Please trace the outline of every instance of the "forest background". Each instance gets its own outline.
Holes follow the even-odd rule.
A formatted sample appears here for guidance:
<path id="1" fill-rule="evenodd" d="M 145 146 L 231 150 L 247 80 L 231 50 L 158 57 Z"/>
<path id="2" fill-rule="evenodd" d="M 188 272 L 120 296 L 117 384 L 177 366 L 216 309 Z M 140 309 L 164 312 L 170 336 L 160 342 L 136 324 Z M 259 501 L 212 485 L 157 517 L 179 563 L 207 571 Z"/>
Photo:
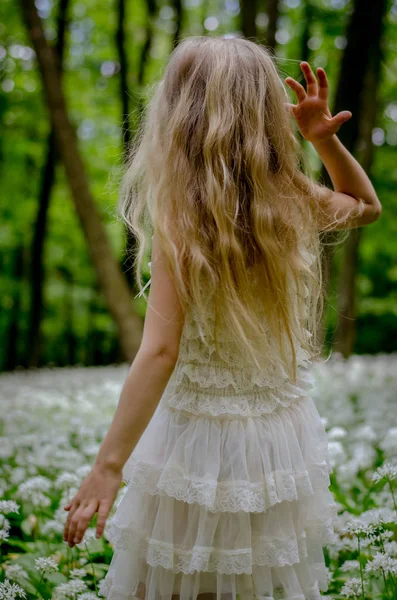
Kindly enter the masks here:
<path id="1" fill-rule="evenodd" d="M 267 45 L 275 54 L 280 74 L 304 81 L 298 63 L 303 60 L 326 69 L 330 83 L 332 113 L 350 109 L 354 115 L 337 134 L 369 173 L 384 208 L 380 219 L 368 228 L 352 230 L 344 242 L 334 245 L 338 238 L 325 238 L 324 272 L 328 283 L 329 306 L 325 315 L 324 351 L 331 349 L 344 355 L 397 351 L 397 191 L 397 2 L 393 0 L 282 0 L 253 1 L 165 0 L 2 0 L 0 7 L 0 344 L 0 370 L 49 365 L 103 365 L 131 359 L 138 348 L 146 302 L 134 296 L 138 293 L 125 249 L 132 244 L 116 214 L 118 182 L 129 143 L 133 138 L 152 84 L 160 77 L 172 49 L 187 35 L 241 35 Z M 318 179 L 330 183 L 313 149 L 302 140 Z"/>

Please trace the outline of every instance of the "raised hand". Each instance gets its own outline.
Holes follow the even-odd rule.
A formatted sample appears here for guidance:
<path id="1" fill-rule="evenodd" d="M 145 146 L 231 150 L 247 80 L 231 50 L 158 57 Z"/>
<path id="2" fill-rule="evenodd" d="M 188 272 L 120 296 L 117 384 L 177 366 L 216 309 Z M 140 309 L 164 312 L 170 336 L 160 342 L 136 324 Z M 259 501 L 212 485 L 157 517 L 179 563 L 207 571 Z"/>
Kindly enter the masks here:
<path id="1" fill-rule="evenodd" d="M 325 71 L 321 67 L 317 68 L 318 82 L 308 62 L 301 62 L 300 66 L 305 78 L 307 86 L 306 90 L 301 84 L 291 77 L 285 79 L 286 84 L 295 92 L 298 101 L 297 105 L 286 103 L 286 106 L 296 121 L 299 129 L 303 137 L 307 140 L 314 143 L 324 141 L 332 137 L 339 129 L 344 122 L 351 118 L 352 114 L 350 111 L 342 111 L 333 117 L 328 106 L 328 81 Z"/>
<path id="2" fill-rule="evenodd" d="M 78 491 L 68 505 L 63 508 L 69 512 L 65 526 L 63 539 L 72 547 L 76 544 L 81 542 L 84 534 L 89 525 L 90 521 L 97 511 L 98 515 L 96 530 L 96 537 L 98 538 L 102 535 L 107 517 L 116 497 L 122 481 L 122 472 L 102 467 L 95 464 L 87 476 L 83 481 Z"/>

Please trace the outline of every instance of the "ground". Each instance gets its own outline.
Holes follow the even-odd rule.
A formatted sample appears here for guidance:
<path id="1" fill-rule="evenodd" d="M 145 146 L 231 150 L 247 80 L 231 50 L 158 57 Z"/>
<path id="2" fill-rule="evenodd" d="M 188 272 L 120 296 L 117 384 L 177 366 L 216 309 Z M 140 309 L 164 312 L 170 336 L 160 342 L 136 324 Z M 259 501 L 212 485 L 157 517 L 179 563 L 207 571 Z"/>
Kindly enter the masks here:
<path id="1" fill-rule="evenodd" d="M 128 367 L 124 365 L 89 368 L 48 369 L 0 375 L 1 428 L 0 451 L 0 599 L 29 598 L 94 600 L 98 582 L 104 576 L 113 550 L 105 537 L 97 541 L 92 526 L 80 544 L 71 550 L 62 540 L 63 526 L 67 513 L 62 509 L 90 468 L 111 420 Z M 328 432 L 330 455 L 333 469 L 331 488 L 339 507 L 335 544 L 325 549 L 330 578 L 329 598 L 397 599 L 397 517 L 395 500 L 397 491 L 397 355 L 353 356 L 346 361 L 334 353 L 325 363 L 313 366 L 315 385 L 312 394 Z M 115 507 L 124 494 L 121 488 Z"/>

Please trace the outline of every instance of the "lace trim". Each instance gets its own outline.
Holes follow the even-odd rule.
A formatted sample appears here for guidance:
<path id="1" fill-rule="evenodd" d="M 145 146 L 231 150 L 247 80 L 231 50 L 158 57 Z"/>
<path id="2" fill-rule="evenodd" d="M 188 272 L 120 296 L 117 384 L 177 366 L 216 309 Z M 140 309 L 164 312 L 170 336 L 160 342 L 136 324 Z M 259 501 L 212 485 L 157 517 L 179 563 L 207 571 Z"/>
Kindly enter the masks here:
<path id="1" fill-rule="evenodd" d="M 166 466 L 162 469 L 152 464 L 139 461 L 132 456 L 127 463 L 123 473 L 123 480 L 130 487 L 136 487 L 152 495 L 164 494 L 190 504 L 195 503 L 206 506 L 211 512 L 236 512 L 241 510 L 246 512 L 257 513 L 262 512 L 274 505 L 286 500 L 291 501 L 312 495 L 316 489 L 328 488 L 330 484 L 328 461 L 310 466 L 307 471 L 300 473 L 281 471 L 274 471 L 269 474 L 260 482 L 240 481 L 226 482 L 191 476 L 187 477 L 182 468 L 175 466 Z"/>
<path id="2" fill-rule="evenodd" d="M 103 596 L 109 600 L 113 599 L 113 593 L 115 593 L 118 600 L 122 597 L 125 600 L 142 600 L 143 596 L 143 586 L 138 582 L 133 588 L 129 587 L 128 590 L 117 585 L 111 575 L 107 573 L 106 577 L 99 582 L 98 591 L 98 596 Z M 250 594 L 248 599 L 246 595 L 239 594 L 240 600 L 322 600 L 323 597 L 320 593 L 318 584 L 316 584 L 305 590 L 305 595 L 300 594 L 291 596 L 290 595 L 286 596 L 281 588 L 280 590 L 275 589 L 274 596 L 259 596 Z"/>
<path id="3" fill-rule="evenodd" d="M 240 574 L 245 573 L 252 574 L 252 566 L 280 567 L 299 563 L 303 557 L 308 557 L 307 540 L 311 538 L 312 529 L 307 529 L 299 535 L 294 535 L 283 539 L 271 538 L 267 536 L 257 535 L 252 535 L 252 547 L 248 548 L 228 550 L 223 548 L 194 545 L 191 549 L 181 545 L 169 543 L 151 538 L 130 529 L 121 528 L 112 520 L 106 536 L 114 547 L 123 551 L 132 552 L 145 560 L 152 567 L 162 567 L 175 573 L 191 574 L 197 571 L 215 571 L 226 574 Z M 315 538 L 325 545 L 334 535 L 332 522 L 330 519 L 317 528 L 313 529 Z"/>
<path id="4" fill-rule="evenodd" d="M 225 388 L 231 391 L 248 393 L 251 392 L 258 392 L 258 388 L 269 388 L 282 393 L 287 396 L 298 397 L 301 391 L 300 385 L 295 385 L 287 381 L 280 382 L 280 377 L 273 379 L 269 377 L 268 373 L 263 373 L 259 371 L 250 371 L 236 367 L 226 366 L 221 363 L 214 361 L 208 364 L 196 364 L 186 361 L 180 355 L 173 372 L 173 380 L 176 385 L 194 383 L 198 384 L 200 387 L 215 390 Z M 314 379 L 308 374 L 305 379 L 311 388 L 314 384 Z M 303 374 L 300 382 L 304 383 Z"/>
<path id="5" fill-rule="evenodd" d="M 291 384 L 276 388 L 253 389 L 243 394 L 230 393 L 227 388 L 217 388 L 209 390 L 205 388 L 201 388 L 190 381 L 178 384 L 176 388 L 169 387 L 165 395 L 164 400 L 165 405 L 172 410 L 183 411 L 193 415 L 217 418 L 255 417 L 274 412 L 277 408 L 289 408 L 292 404 L 308 397 L 310 390 L 315 384 L 310 379 L 306 381 L 302 379 L 296 387 Z"/>
<path id="6" fill-rule="evenodd" d="M 212 340 L 207 340 L 205 344 L 201 339 L 186 338 L 184 333 L 181 339 L 179 355 L 184 362 L 195 361 L 204 364 L 212 363 L 216 362 L 214 358 L 216 351 L 215 345 Z M 242 369 L 241 364 L 241 354 L 239 348 L 229 342 L 219 342 L 218 354 L 223 363 L 223 368 L 233 367 Z M 296 350 L 297 365 L 303 367 L 311 365 L 312 361 L 309 353 L 299 346 Z M 273 369 L 273 372 L 267 371 L 269 381 L 282 378 L 287 378 L 288 376 L 280 362 L 279 369 Z"/>

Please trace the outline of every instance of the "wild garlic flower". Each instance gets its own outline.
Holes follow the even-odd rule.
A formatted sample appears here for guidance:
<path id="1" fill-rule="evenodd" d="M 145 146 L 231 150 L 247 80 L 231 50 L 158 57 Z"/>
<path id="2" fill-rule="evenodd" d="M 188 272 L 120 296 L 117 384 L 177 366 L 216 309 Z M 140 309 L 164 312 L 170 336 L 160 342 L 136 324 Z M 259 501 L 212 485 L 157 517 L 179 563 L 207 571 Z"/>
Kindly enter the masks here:
<path id="1" fill-rule="evenodd" d="M 21 487 L 25 485 L 22 483 L 18 490 L 18 495 L 23 501 L 30 502 L 33 506 L 42 508 L 50 506 L 51 502 L 50 498 L 43 493 L 42 491 L 37 489 L 33 487 L 27 487 L 29 486 Z"/>
<path id="2" fill-rule="evenodd" d="M 0 543 L 7 540 L 9 537 L 9 531 L 4 529 L 3 529 L 1 530 L 0 531 Z"/>
<path id="3" fill-rule="evenodd" d="M 50 573 L 58 571 L 58 565 L 56 561 L 51 557 L 40 557 L 35 559 L 35 568 L 41 572 L 42 574 L 46 573 Z"/>
<path id="4" fill-rule="evenodd" d="M 390 463 L 385 463 L 375 471 L 373 475 L 372 480 L 376 483 L 382 480 L 393 480 L 397 478 L 397 466 Z"/>
<path id="5" fill-rule="evenodd" d="M 339 569 L 343 572 L 347 572 L 358 571 L 360 567 L 359 561 L 357 560 L 346 560 Z"/>
<path id="6" fill-rule="evenodd" d="M 66 490 L 71 487 L 76 487 L 79 483 L 79 478 L 73 473 L 65 472 L 58 476 L 54 483 L 55 488 L 59 490 Z"/>
<path id="7" fill-rule="evenodd" d="M 20 507 L 15 501 L 11 500 L 0 500 L 0 513 L 6 514 L 13 513 L 18 513 L 20 508 Z"/>
<path id="8" fill-rule="evenodd" d="M 6 580 L 0 584 L 0 600 L 14 600 L 19 597 L 25 599 L 26 597 L 26 593 L 24 589 L 19 585 L 15 583 L 11 583 L 8 579 L 4 579 Z"/>
<path id="9" fill-rule="evenodd" d="M 352 578 L 347 580 L 342 588 L 340 594 L 348 598 L 362 598 L 362 584 L 361 579 L 357 578 Z"/>
<path id="10" fill-rule="evenodd" d="M 7 540 L 9 537 L 10 522 L 3 516 L 5 515 L 0 515 L 0 527 L 2 527 L 2 529 L 0 529 L 0 543 L 3 541 Z"/>
<path id="11" fill-rule="evenodd" d="M 84 578 L 87 574 L 86 570 L 81 568 L 75 568 L 70 571 L 70 578 L 73 579 L 80 579 Z"/>
<path id="12" fill-rule="evenodd" d="M 28 573 L 18 564 L 12 564 L 14 563 L 9 564 L 5 563 L 3 566 L 5 570 L 6 574 L 6 577 L 11 581 L 18 579 L 21 577 L 28 579 L 29 577 Z"/>
<path id="13" fill-rule="evenodd" d="M 41 530 L 42 535 L 46 537 L 53 537 L 56 535 L 62 535 L 64 530 L 64 524 L 57 522 L 59 521 L 53 520 L 48 520 L 42 525 Z"/>
<path id="14" fill-rule="evenodd" d="M 375 573 L 379 571 L 380 573 L 384 572 L 386 574 L 393 574 L 393 575 L 397 573 L 397 559 L 391 557 L 385 554 L 378 552 L 373 559 L 369 561 L 366 565 L 365 570 L 368 573 Z"/>
<path id="15" fill-rule="evenodd" d="M 74 599 L 76 595 L 86 591 L 87 590 L 87 586 L 85 582 L 79 579 L 74 579 L 56 586 L 54 590 L 54 597 L 58 600 L 62 600 L 71 598 Z"/>
<path id="16" fill-rule="evenodd" d="M 395 523 L 397 519 L 397 515 L 395 510 L 388 507 L 377 508 L 368 510 L 364 512 L 360 515 L 360 521 L 367 524 L 372 525 L 382 525 L 391 523 Z"/>
<path id="17" fill-rule="evenodd" d="M 385 554 L 389 555 L 387 556 L 397 557 L 397 542 L 393 540 L 392 541 L 386 542 L 384 544 L 384 548 Z"/>
<path id="18" fill-rule="evenodd" d="M 367 536 L 373 532 L 373 525 L 371 524 L 365 523 L 358 518 L 353 518 L 347 522 L 344 528 L 344 532 L 353 534 L 357 536 Z"/>

